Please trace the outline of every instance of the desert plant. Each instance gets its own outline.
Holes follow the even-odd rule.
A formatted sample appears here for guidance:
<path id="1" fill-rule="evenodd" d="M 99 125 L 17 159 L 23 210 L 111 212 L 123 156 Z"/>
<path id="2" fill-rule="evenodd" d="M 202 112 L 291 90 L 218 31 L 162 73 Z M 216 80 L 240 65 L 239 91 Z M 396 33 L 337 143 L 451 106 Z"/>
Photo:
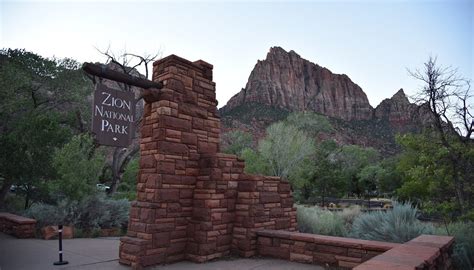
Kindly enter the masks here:
<path id="1" fill-rule="evenodd" d="M 104 202 L 105 207 L 109 210 L 109 219 L 102 219 L 99 225 L 102 228 L 125 227 L 128 222 L 130 206 L 130 202 L 126 199 L 114 200 L 109 199 Z"/>
<path id="2" fill-rule="evenodd" d="M 297 213 L 298 227 L 299 231 L 303 232 L 326 235 L 337 236 L 342 236 L 346 235 L 346 229 L 344 225 L 344 221 L 341 216 L 328 210 L 324 210 L 318 207 L 297 206 Z"/>
<path id="3" fill-rule="evenodd" d="M 76 226 L 85 230 L 91 230 L 99 228 L 123 227 L 128 221 L 128 215 L 130 204 L 127 199 L 115 200 L 107 198 L 102 194 L 95 194 L 85 198 L 78 205 L 75 215 L 75 220 Z"/>
<path id="4" fill-rule="evenodd" d="M 37 221 L 36 226 L 39 228 L 50 225 L 57 225 L 61 220 L 57 206 L 40 203 L 36 203 L 38 204 L 33 204 L 25 213 L 26 216 L 34 219 Z"/>
<path id="5" fill-rule="evenodd" d="M 32 205 L 25 213 L 25 215 L 32 218 L 38 222 L 36 224 L 37 228 L 41 228 L 45 226 L 56 225 L 62 224 L 63 225 L 70 225 L 75 223 L 74 211 L 76 204 L 65 201 L 61 201 L 56 205 L 52 205 L 41 203 L 37 203 Z"/>
<path id="6" fill-rule="evenodd" d="M 350 207 L 346 208 L 344 208 L 342 212 L 338 213 L 344 221 L 347 227 L 348 226 L 352 225 L 353 222 L 355 218 L 361 214 L 361 207 L 358 205 L 351 205 Z"/>
<path id="7" fill-rule="evenodd" d="M 351 237 L 369 240 L 375 240 L 400 243 L 408 241 L 422 234 L 428 234 L 432 233 L 433 229 L 431 225 L 420 222 L 417 218 L 417 208 L 413 207 L 410 203 L 399 203 L 393 202 L 393 210 L 387 210 L 386 212 L 380 211 L 369 213 L 365 213 L 355 218 L 350 235 Z"/>
<path id="8" fill-rule="evenodd" d="M 130 202 L 126 199 L 115 200 L 107 197 L 103 194 L 94 194 L 85 198 L 81 202 L 64 200 L 55 205 L 50 205 L 41 203 L 35 204 L 29 208 L 25 214 L 37 220 L 37 227 L 40 228 L 49 225 L 56 225 L 60 224 L 69 225 L 74 225 L 77 229 L 81 229 L 84 233 L 93 231 L 102 228 L 126 227 L 128 220 L 128 215 L 130 207 Z"/>
<path id="9" fill-rule="evenodd" d="M 434 234 L 439 235 L 449 235 L 455 237 L 455 245 L 453 249 L 453 259 L 456 269 L 464 269 L 469 270 L 473 269 L 474 265 L 474 222 L 454 222 L 456 223 L 451 223 L 444 226 L 435 227 Z"/>

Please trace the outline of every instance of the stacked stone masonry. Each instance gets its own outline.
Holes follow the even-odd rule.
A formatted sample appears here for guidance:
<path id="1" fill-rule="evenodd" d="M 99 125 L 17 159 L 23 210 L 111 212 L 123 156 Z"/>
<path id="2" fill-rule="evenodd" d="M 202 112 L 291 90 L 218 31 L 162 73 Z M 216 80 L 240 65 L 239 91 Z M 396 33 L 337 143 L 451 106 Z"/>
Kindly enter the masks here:
<path id="1" fill-rule="evenodd" d="M 215 97 L 215 84 L 212 80 L 212 65 L 202 61 L 191 62 L 173 55 L 154 63 L 153 80 L 163 82 L 164 88 L 160 90 L 152 89 L 144 91 L 145 106 L 141 129 L 140 156 L 140 167 L 137 182 L 137 200 L 132 204 L 127 236 L 121 238 L 120 253 L 120 262 L 131 266 L 136 269 L 156 264 L 173 262 L 185 259 L 202 262 L 234 253 L 244 256 L 256 255 L 257 242 L 256 229 L 281 229 L 296 231 L 296 209 L 294 208 L 289 184 L 275 177 L 254 176 L 243 174 L 244 162 L 235 156 L 220 153 L 220 121 L 217 111 L 217 101 Z"/>
<path id="2" fill-rule="evenodd" d="M 406 243 L 401 244 L 346 238 L 273 230 L 262 230 L 257 232 L 258 238 L 258 255 L 273 257 L 303 263 L 326 265 L 357 270 L 377 270 L 386 269 L 409 270 L 447 270 L 452 269 L 451 254 L 454 241 L 453 237 L 442 236 L 422 235 Z"/>
<path id="3" fill-rule="evenodd" d="M 4 212 L 0 212 L 0 231 L 9 234 L 16 236 L 18 238 L 35 238 L 35 232 L 36 220 L 16 215 L 9 213 Z"/>
<path id="4" fill-rule="evenodd" d="M 369 270 L 388 269 L 411 270 L 417 269 L 426 270 L 448 270 L 453 269 L 452 258 L 452 254 L 454 241 L 454 237 L 444 236 L 422 235 L 408 242 L 398 246 L 367 261 L 354 268 L 354 270 Z"/>
<path id="5" fill-rule="evenodd" d="M 272 230 L 263 230 L 258 232 L 258 251 L 260 255 L 274 257 L 304 263 L 312 263 L 322 265 L 328 265 L 348 268 L 352 268 L 369 259 L 398 246 L 400 244 L 362 240 L 347 238 L 337 237 Z"/>

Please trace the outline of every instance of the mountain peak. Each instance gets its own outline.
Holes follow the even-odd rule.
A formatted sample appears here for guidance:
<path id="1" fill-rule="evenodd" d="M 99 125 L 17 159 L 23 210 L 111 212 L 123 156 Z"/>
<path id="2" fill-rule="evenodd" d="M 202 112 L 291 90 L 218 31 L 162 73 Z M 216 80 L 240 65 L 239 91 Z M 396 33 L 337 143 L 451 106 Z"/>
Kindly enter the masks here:
<path id="1" fill-rule="evenodd" d="M 272 47 L 271 47 L 267 55 L 267 60 L 275 57 L 272 56 L 283 55 L 285 55 L 294 56 L 299 58 L 302 57 L 293 50 L 287 51 L 281 47 L 279 46 L 274 46 Z"/>
<path id="2" fill-rule="evenodd" d="M 391 99 L 394 100 L 394 99 L 399 100 L 407 100 L 408 102 L 408 99 L 403 89 L 404 88 L 400 88 L 392 97 Z"/>
<path id="3" fill-rule="evenodd" d="M 302 58 L 293 50 L 287 51 L 281 47 L 276 46 L 270 48 L 265 60 L 258 61 L 250 75 L 245 88 L 229 100 L 224 110 L 229 110 L 246 103 L 257 103 L 285 109 L 291 111 L 313 111 L 333 117 L 348 120 L 370 119 L 372 115 L 372 109 L 365 94 L 359 86 L 351 81 L 348 76 L 335 74 L 330 71 Z"/>
<path id="4" fill-rule="evenodd" d="M 289 53 L 286 50 L 279 46 L 272 46 L 271 48 L 270 46 L 269 54 L 275 54 L 286 53 L 284 54 Z"/>

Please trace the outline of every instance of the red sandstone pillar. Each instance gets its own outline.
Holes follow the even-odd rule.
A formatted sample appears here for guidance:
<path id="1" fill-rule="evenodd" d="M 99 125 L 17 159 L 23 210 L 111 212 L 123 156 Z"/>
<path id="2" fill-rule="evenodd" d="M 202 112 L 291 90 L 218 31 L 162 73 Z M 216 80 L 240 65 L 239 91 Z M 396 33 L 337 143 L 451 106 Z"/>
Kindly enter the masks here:
<path id="1" fill-rule="evenodd" d="M 164 88 L 158 92 L 148 91 L 144 98 L 146 102 L 141 128 L 140 157 L 140 167 L 137 183 L 137 201 L 132 203 L 129 225 L 127 236 L 121 239 L 120 254 L 120 262 L 136 268 L 162 263 L 167 263 L 184 259 L 187 241 L 188 220 L 193 216 L 193 196 L 197 177 L 200 173 L 199 168 L 199 158 L 202 153 L 215 154 L 219 149 L 220 120 L 217 115 L 217 102 L 215 98 L 215 85 L 212 81 L 212 65 L 203 61 L 191 62 L 173 55 L 154 63 L 153 80 L 164 82 Z"/>
<path id="2" fill-rule="evenodd" d="M 153 80 L 163 82 L 164 86 L 162 90 L 144 90 L 145 105 L 141 128 L 140 155 L 140 167 L 137 182 L 137 200 L 132 203 L 127 236 L 121 238 L 120 251 L 120 263 L 130 265 L 135 269 L 162 263 L 167 263 L 187 259 L 197 262 L 202 262 L 227 255 L 233 250 L 243 256 L 254 256 L 257 251 L 256 231 L 262 229 L 283 229 L 294 231 L 296 227 L 296 214 L 288 183 L 281 183 L 279 178 L 243 175 L 244 162 L 233 155 L 219 154 L 220 119 L 217 114 L 217 102 L 215 98 L 215 84 L 212 80 L 212 65 L 200 60 L 193 62 L 172 55 L 154 63 Z"/>

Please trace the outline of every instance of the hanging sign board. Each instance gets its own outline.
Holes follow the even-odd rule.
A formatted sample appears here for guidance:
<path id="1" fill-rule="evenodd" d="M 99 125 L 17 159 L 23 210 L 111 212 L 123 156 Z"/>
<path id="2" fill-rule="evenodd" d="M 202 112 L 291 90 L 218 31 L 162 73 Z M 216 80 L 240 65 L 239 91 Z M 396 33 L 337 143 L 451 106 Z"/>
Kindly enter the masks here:
<path id="1" fill-rule="evenodd" d="M 121 91 L 109 88 L 104 85 L 99 84 L 96 89 L 94 96 L 92 123 L 92 131 L 95 135 L 95 137 L 99 144 L 104 145 L 120 147 L 127 147 L 131 142 L 134 130 L 135 116 L 135 102 L 133 93 Z"/>

